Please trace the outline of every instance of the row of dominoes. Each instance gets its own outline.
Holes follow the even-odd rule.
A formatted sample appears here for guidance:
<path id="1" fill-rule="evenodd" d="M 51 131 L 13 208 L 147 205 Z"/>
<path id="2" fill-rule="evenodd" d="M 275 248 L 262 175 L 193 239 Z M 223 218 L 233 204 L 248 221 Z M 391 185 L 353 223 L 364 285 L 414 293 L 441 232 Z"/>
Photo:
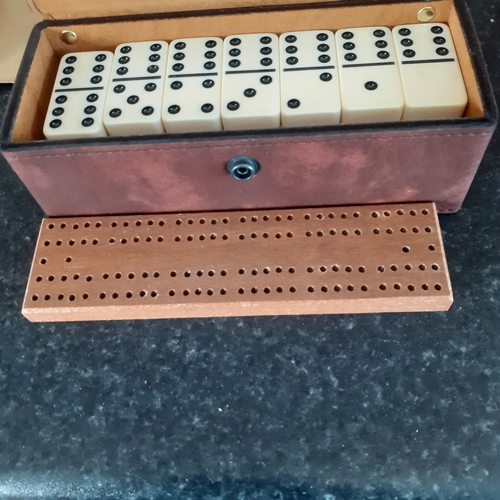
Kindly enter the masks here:
<path id="1" fill-rule="evenodd" d="M 56 139 L 118 135 L 195 132 L 301 126 L 308 126 L 407 120 L 456 118 L 462 116 L 467 103 L 467 94 L 449 28 L 444 23 L 396 26 L 392 31 L 385 27 L 343 29 L 336 32 L 321 30 L 283 33 L 280 37 L 269 33 L 234 35 L 224 38 L 193 38 L 171 41 L 155 41 L 121 44 L 114 52 L 87 52 L 68 54 L 61 59 L 44 127 L 46 139 Z"/>

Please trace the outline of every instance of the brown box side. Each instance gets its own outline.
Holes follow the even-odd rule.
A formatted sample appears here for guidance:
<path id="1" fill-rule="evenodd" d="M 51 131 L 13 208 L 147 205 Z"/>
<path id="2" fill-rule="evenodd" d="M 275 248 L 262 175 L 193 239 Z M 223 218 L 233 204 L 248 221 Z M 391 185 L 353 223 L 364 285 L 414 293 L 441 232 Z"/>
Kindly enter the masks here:
<path id="1" fill-rule="evenodd" d="M 435 128 L 421 131 L 325 134 L 298 135 L 286 137 L 248 138 L 228 140 L 191 140 L 167 143 L 123 144 L 119 146 L 95 145 L 91 148 L 86 147 L 44 150 L 37 152 L 4 152 L 5 156 L 48 216 L 171 212 L 282 207 L 358 204 L 435 201 L 439 212 L 446 213 L 458 210 L 468 190 L 492 133 L 492 128 L 471 131 L 467 129 Z M 255 158 L 261 165 L 259 173 L 249 181 L 237 181 L 225 172 L 225 163 L 237 154 Z"/>

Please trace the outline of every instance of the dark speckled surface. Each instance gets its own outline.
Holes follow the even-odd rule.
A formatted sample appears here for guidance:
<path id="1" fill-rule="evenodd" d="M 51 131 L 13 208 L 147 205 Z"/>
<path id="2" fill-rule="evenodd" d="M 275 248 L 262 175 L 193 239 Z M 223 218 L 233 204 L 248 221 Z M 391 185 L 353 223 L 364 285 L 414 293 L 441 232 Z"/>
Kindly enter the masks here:
<path id="1" fill-rule="evenodd" d="M 42 213 L 4 161 L 0 165 L 0 236 L 2 253 L 0 279 L 0 498 L 94 499 L 101 498 L 335 500 L 500 500 L 500 228 L 499 138 L 496 134 L 461 212 L 440 218 L 456 302 L 448 313 L 211 319 L 65 324 L 31 324 L 20 315 L 21 303 Z M 500 1 L 470 0 L 496 92 L 500 95 Z M 5 85 L 0 90 L 1 108 L 10 90 Z"/>

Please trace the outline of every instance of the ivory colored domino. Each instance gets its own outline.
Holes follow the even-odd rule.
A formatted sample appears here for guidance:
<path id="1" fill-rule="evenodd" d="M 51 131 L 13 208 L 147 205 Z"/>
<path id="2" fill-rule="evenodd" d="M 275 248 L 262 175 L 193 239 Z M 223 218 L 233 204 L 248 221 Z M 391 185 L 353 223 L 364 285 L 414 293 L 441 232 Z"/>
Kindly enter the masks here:
<path id="1" fill-rule="evenodd" d="M 279 38 L 280 52 L 280 84 L 281 106 L 281 121 L 283 127 L 332 125 L 340 123 L 341 102 L 334 32 L 326 30 L 315 30 L 283 33 Z"/>
<path id="2" fill-rule="evenodd" d="M 106 92 L 110 76 L 113 54 L 106 51 L 97 51 L 93 52 L 68 53 L 61 59 L 51 97 L 43 129 L 44 136 L 48 139 L 63 139 L 101 137 L 108 135 L 103 124 L 103 111 Z"/>
<path id="3" fill-rule="evenodd" d="M 114 136 L 119 135 L 151 134 L 162 133 L 164 129 L 161 117 L 162 100 L 168 49 L 168 43 L 163 41 L 149 41 L 145 42 L 127 43 L 119 45 L 116 49 L 106 101 L 104 113 L 104 124 L 109 134 Z"/>
<path id="4" fill-rule="evenodd" d="M 405 103 L 403 119 L 408 120 L 427 120 L 458 118 L 462 117 L 468 101 L 466 89 L 449 27 L 445 24 L 438 23 L 434 24 L 417 24 L 398 26 L 393 29 L 393 35 L 395 40 L 397 57 L 404 91 Z"/>
<path id="5" fill-rule="evenodd" d="M 403 91 L 391 31 L 386 27 L 376 27 L 343 29 L 336 32 L 336 41 L 342 102 L 342 122 L 347 124 L 356 123 L 381 122 L 400 121 L 404 105 Z"/>
<path id="6" fill-rule="evenodd" d="M 181 39 L 172 41 L 170 45 L 164 91 L 162 118 L 166 131 L 171 133 L 217 131 L 222 129 L 220 112 L 223 40 L 217 37 Z"/>
<path id="7" fill-rule="evenodd" d="M 275 34 L 267 33 L 235 35 L 224 38 L 224 44 L 221 113 L 224 130 L 236 130 L 266 128 L 275 128 L 280 126 L 280 98 L 278 38 Z"/>

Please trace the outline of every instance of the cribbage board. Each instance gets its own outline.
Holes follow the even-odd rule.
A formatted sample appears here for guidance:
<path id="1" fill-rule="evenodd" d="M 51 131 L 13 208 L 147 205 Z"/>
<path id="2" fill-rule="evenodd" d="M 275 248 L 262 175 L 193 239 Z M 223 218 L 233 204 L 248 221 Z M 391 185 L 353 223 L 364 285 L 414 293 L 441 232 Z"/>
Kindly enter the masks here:
<path id="1" fill-rule="evenodd" d="M 23 307 L 23 314 L 32 321 L 60 321 L 222 316 L 429 311 L 448 310 L 453 299 L 435 205 L 425 204 L 330 207 L 303 209 L 82 218 L 45 219 L 42 223 Z"/>

